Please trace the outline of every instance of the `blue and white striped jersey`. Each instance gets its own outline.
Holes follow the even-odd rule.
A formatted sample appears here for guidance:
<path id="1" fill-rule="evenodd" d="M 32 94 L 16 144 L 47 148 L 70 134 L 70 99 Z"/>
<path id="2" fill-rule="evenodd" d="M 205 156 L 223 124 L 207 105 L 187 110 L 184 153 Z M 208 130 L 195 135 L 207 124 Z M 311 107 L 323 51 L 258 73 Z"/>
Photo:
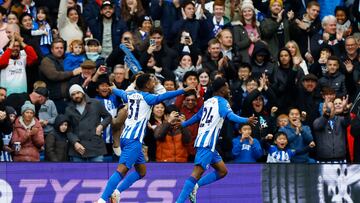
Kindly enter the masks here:
<path id="1" fill-rule="evenodd" d="M 126 92 L 122 90 L 118 89 L 113 89 L 113 93 L 117 96 L 121 97 L 125 103 L 128 103 L 128 116 L 125 122 L 125 127 L 120 137 L 121 138 L 138 140 L 141 142 L 143 142 L 146 127 L 152 111 L 152 106 L 159 103 L 164 100 L 172 98 L 184 93 L 184 90 L 170 91 L 163 94 L 157 95 L 152 94 L 147 92 L 137 91 Z"/>
<path id="2" fill-rule="evenodd" d="M 208 148 L 214 151 L 219 134 L 223 124 L 225 117 L 232 121 L 238 123 L 244 123 L 249 122 L 247 118 L 240 117 L 233 113 L 228 102 L 225 98 L 219 96 L 215 96 L 204 102 L 204 104 L 197 114 L 196 114 L 190 119 L 181 124 L 184 127 L 188 126 L 198 121 L 200 121 L 197 137 L 195 141 L 194 147 L 199 147 Z"/>
<path id="3" fill-rule="evenodd" d="M 277 146 L 273 145 L 271 145 L 269 149 L 267 159 L 267 163 L 290 163 L 291 158 L 296 155 L 295 150 L 287 149 L 278 149 Z"/>

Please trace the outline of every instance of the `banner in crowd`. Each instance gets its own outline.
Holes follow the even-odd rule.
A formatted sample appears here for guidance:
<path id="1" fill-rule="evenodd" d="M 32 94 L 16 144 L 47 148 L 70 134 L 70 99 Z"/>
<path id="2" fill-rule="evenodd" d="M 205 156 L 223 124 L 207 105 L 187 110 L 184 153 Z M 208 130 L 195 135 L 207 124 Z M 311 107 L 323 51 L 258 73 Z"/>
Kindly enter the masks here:
<path id="1" fill-rule="evenodd" d="M 200 188 L 198 194 L 198 203 L 261 202 L 360 202 L 360 165 L 343 165 L 333 164 L 329 165 L 271 164 L 227 164 L 228 174 L 225 178 L 215 183 Z M 0 163 L 0 203 L 61 203 L 65 202 L 90 203 L 98 199 L 106 184 L 116 167 L 116 163 Z M 167 163 L 148 163 L 146 177 L 136 182 L 132 187 L 121 194 L 121 203 L 173 203 L 180 192 L 184 182 L 189 176 L 193 168 L 193 164 Z"/>

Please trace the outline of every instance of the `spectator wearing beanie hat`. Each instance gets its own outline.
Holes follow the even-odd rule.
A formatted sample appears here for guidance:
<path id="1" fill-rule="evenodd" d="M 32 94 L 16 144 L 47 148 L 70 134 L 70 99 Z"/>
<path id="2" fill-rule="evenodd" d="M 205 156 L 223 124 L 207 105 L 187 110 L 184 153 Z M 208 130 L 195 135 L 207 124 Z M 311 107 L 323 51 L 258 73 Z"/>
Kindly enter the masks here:
<path id="1" fill-rule="evenodd" d="M 143 51 L 146 49 L 149 41 L 149 33 L 151 30 L 153 26 L 153 22 L 150 16 L 143 16 L 139 22 L 138 25 L 138 27 L 134 33 L 134 37 L 135 47 L 136 49 L 142 52 Z"/>
<path id="2" fill-rule="evenodd" d="M 240 25 L 242 25 L 245 30 L 250 41 L 250 45 L 248 47 L 243 45 L 243 49 L 246 48 L 248 52 L 248 55 L 251 56 L 254 49 L 254 44 L 258 41 L 260 40 L 260 35 L 259 24 L 256 20 L 256 15 L 254 6 L 252 1 L 250 0 L 244 0 L 241 5 L 240 8 L 241 8 L 240 13 Z M 236 42 L 237 41 L 239 40 L 235 38 Z"/>
<path id="3" fill-rule="evenodd" d="M 277 57 L 278 52 L 290 39 L 289 23 L 294 19 L 294 12 L 292 11 L 287 12 L 286 17 L 284 14 L 283 0 L 271 0 L 269 5 L 269 9 L 271 14 L 268 18 L 266 18 L 261 22 L 260 27 L 261 35 L 263 40 L 268 43 L 269 49 L 273 57 Z"/>
<path id="4" fill-rule="evenodd" d="M 70 87 L 69 92 L 71 99 L 71 101 L 65 111 L 65 115 L 69 117 L 69 123 L 72 127 L 70 131 L 67 135 L 70 143 L 69 151 L 69 155 L 74 162 L 99 162 L 103 161 L 103 155 L 107 153 L 105 144 L 102 138 L 102 131 L 105 130 L 108 125 L 111 121 L 111 116 L 100 102 L 95 99 L 89 98 L 84 92 L 83 88 L 79 84 L 75 84 Z"/>
<path id="5" fill-rule="evenodd" d="M 30 101 L 26 101 L 21 108 L 21 115 L 15 120 L 13 133 L 11 141 L 11 145 L 14 146 L 14 144 L 20 142 L 20 150 L 18 151 L 15 150 L 13 158 L 14 161 L 40 161 L 40 156 L 39 152 L 42 148 L 44 144 L 44 136 L 43 129 L 39 121 L 35 117 L 35 107 Z"/>

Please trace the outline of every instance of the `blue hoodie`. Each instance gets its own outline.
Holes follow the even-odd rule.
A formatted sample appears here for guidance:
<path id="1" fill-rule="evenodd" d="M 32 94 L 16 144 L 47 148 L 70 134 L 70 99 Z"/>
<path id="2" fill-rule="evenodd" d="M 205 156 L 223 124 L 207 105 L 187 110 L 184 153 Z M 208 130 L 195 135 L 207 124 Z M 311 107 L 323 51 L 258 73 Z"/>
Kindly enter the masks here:
<path id="1" fill-rule="evenodd" d="M 258 159 L 263 155 L 263 151 L 259 142 L 256 138 L 253 138 L 253 143 L 251 146 L 248 139 L 246 139 L 242 142 L 240 142 L 241 135 L 232 140 L 233 145 L 232 152 L 233 155 L 235 159 L 234 160 L 235 163 L 245 163 L 254 162 Z"/>
<path id="2" fill-rule="evenodd" d="M 308 146 L 311 141 L 313 141 L 313 137 L 309 126 L 304 125 L 300 128 L 302 128 L 301 132 L 297 135 L 295 129 L 290 126 L 290 124 L 288 124 L 288 125 L 279 129 L 280 132 L 283 132 L 287 134 L 288 138 L 288 148 L 298 150 L 296 151 L 301 150 Z M 308 153 L 307 153 L 299 155 L 295 155 L 291 160 L 291 162 L 300 163 L 307 163 L 309 162 L 309 158 Z"/>

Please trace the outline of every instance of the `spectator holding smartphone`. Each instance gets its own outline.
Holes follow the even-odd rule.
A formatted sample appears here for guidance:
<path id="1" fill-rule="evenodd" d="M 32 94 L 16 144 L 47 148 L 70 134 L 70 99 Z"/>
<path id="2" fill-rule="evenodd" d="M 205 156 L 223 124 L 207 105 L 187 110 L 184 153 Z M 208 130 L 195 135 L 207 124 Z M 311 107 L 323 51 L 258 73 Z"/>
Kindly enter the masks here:
<path id="1" fill-rule="evenodd" d="M 120 64 L 125 65 L 124 56 L 125 58 L 125 53 L 117 46 L 118 47 L 114 47 L 114 49 L 109 56 L 106 61 L 107 66 L 113 68 L 117 65 Z M 134 36 L 131 32 L 127 31 L 125 32 L 124 32 L 121 38 L 121 44 L 124 44 L 134 56 L 137 59 L 141 58 L 140 57 L 140 55 L 138 51 L 135 46 Z"/>
<path id="2" fill-rule="evenodd" d="M 166 107 L 165 114 L 165 120 L 162 124 L 155 128 L 154 133 L 155 139 L 157 140 L 156 161 L 161 162 L 187 162 L 188 156 L 186 145 L 190 143 L 191 135 L 190 131 L 186 128 L 182 128 L 178 127 L 180 122 L 184 122 L 186 119 L 184 115 L 180 113 L 178 109 L 173 105 L 169 105 L 171 106 Z"/>

